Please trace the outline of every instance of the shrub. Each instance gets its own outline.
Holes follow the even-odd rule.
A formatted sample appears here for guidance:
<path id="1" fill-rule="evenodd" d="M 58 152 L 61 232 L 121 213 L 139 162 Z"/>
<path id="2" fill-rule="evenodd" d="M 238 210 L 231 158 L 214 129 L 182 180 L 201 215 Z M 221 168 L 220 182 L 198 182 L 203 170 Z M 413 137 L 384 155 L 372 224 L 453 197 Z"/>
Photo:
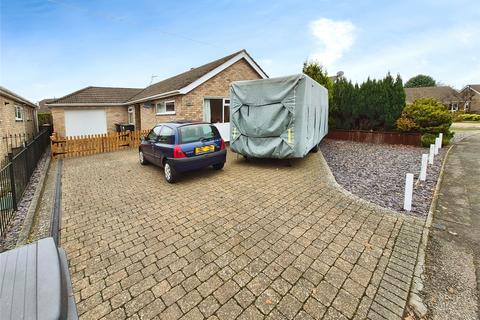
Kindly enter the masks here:
<path id="1" fill-rule="evenodd" d="M 429 147 L 430 145 L 435 143 L 435 138 L 437 137 L 433 134 L 427 133 L 421 136 L 421 142 L 423 147 Z"/>
<path id="2" fill-rule="evenodd" d="M 460 120 L 461 121 L 480 121 L 480 114 L 461 114 L 457 116 Z"/>
<path id="3" fill-rule="evenodd" d="M 404 132 L 408 132 L 417 131 L 418 129 L 418 127 L 416 123 L 411 119 L 407 117 L 402 115 L 396 122 L 397 129 Z"/>
<path id="4" fill-rule="evenodd" d="M 426 133 L 421 136 L 421 142 L 423 147 L 429 147 L 431 143 L 432 144 L 435 144 L 435 138 L 438 136 L 430 133 Z M 450 141 L 454 134 L 452 131 L 449 135 L 444 135 L 443 134 L 442 145 L 448 145 Z"/>
<path id="5" fill-rule="evenodd" d="M 436 137 L 439 133 L 443 133 L 443 143 L 447 145 L 453 134 L 450 129 L 452 122 L 452 114 L 445 106 L 435 99 L 427 99 L 419 99 L 410 104 L 405 107 L 402 113 L 402 120 L 397 122 L 397 129 L 404 131 L 408 130 L 401 130 L 407 128 L 405 123 L 410 121 L 414 122 L 416 126 L 410 126 L 411 130 L 409 131 L 419 131 L 422 135 L 422 145 L 429 145 L 433 135 L 433 143 Z"/>
<path id="6" fill-rule="evenodd" d="M 52 119 L 52 115 L 49 113 L 38 113 L 38 124 L 41 125 L 47 124 L 51 124 L 53 123 Z"/>

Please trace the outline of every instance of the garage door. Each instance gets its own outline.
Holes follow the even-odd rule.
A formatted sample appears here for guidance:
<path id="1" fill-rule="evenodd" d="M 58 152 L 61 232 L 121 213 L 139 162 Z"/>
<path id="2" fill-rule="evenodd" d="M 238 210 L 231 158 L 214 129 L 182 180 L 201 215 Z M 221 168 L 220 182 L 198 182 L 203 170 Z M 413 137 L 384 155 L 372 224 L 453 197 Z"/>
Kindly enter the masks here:
<path id="1" fill-rule="evenodd" d="M 65 110 L 65 124 L 66 136 L 74 136 L 94 134 L 98 134 L 107 133 L 107 127 L 106 114 L 105 110 L 101 109 L 96 109 L 92 110 Z"/>

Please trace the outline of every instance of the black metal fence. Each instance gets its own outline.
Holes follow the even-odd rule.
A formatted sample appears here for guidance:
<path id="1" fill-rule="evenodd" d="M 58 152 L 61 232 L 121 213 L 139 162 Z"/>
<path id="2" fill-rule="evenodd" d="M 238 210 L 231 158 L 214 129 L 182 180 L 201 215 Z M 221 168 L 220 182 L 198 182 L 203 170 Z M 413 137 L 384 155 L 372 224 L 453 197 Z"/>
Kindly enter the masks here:
<path id="1" fill-rule="evenodd" d="M 50 128 L 44 128 L 41 132 L 30 141 L 24 143 L 24 147 L 19 147 L 13 152 L 9 153 L 6 161 L 0 163 L 0 236 L 4 237 L 7 226 L 14 214 L 27 186 L 31 176 L 35 170 L 36 166 L 49 144 L 51 132 Z"/>

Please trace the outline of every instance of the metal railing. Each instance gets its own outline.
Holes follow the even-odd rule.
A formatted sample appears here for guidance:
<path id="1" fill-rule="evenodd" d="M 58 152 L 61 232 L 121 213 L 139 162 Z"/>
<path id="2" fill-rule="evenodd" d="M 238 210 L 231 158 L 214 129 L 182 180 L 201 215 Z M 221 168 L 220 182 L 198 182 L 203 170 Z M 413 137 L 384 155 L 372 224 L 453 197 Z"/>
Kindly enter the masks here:
<path id="1" fill-rule="evenodd" d="M 49 144 L 51 131 L 50 128 L 44 128 L 41 132 L 30 141 L 24 143 L 24 146 L 15 150 L 15 153 L 9 153 L 6 161 L 0 163 L 0 237 L 5 236 L 6 230 L 9 223 L 18 208 L 18 204 L 22 198 L 31 177 L 39 161 Z"/>

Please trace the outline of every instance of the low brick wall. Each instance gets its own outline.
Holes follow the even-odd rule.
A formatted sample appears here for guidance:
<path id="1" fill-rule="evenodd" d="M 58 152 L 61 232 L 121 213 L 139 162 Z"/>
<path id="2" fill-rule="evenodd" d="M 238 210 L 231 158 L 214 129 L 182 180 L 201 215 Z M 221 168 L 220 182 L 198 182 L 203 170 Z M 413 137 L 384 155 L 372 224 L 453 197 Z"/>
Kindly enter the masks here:
<path id="1" fill-rule="evenodd" d="M 361 142 L 380 144 L 399 144 L 417 146 L 421 146 L 421 133 L 410 133 L 388 132 L 369 131 L 359 130 L 329 130 L 327 138 L 338 140 L 345 140 Z"/>

